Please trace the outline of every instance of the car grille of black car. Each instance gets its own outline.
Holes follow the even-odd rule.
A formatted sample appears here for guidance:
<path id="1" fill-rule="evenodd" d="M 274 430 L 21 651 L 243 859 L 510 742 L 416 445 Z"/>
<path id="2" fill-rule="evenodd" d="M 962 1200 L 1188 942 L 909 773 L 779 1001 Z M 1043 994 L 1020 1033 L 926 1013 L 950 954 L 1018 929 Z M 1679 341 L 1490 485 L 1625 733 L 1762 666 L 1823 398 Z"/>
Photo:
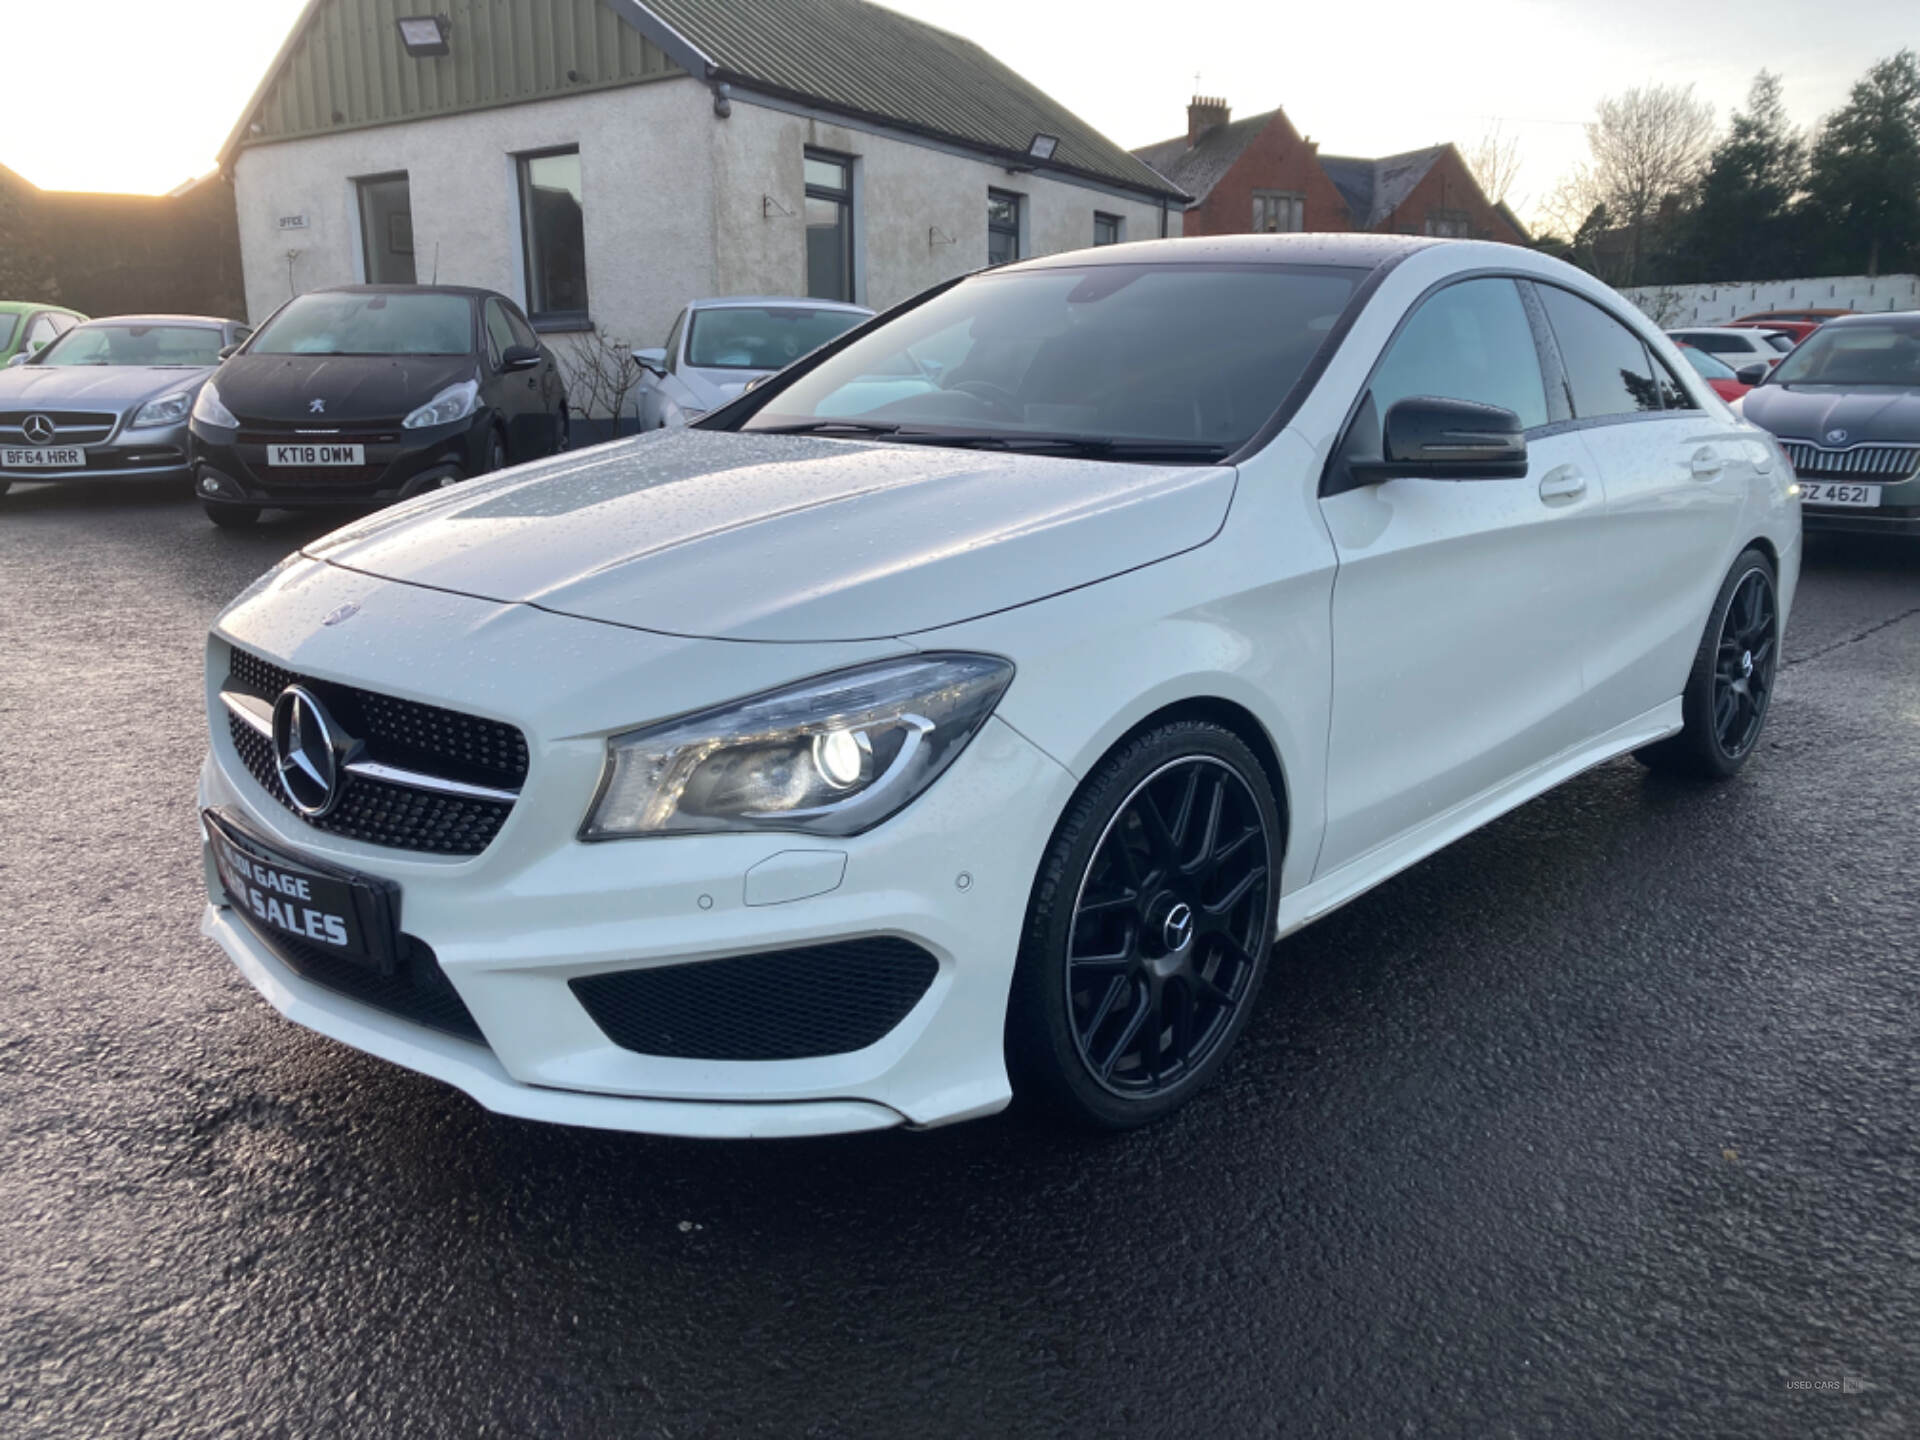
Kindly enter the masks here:
<path id="1" fill-rule="evenodd" d="M 364 743 L 368 757 L 386 765 L 474 785 L 517 791 L 525 782 L 529 761 L 524 734 L 509 724 L 297 675 L 238 648 L 232 650 L 226 688 L 272 702 L 290 685 L 302 685 L 314 694 L 344 730 Z M 445 855 L 476 856 L 491 843 L 513 810 L 512 802 L 443 794 L 343 771 L 339 798 L 331 811 L 307 822 L 331 833 L 372 844 Z M 229 733 L 243 764 L 271 797 L 289 809 L 294 809 L 280 784 L 270 743 L 237 716 L 229 716 Z"/>
<path id="2" fill-rule="evenodd" d="M 1785 440 L 1781 442 L 1798 476 L 1811 479 L 1832 479 L 1879 482 L 1896 482 L 1910 478 L 1920 469 L 1920 445 L 1861 445 L 1846 449 L 1829 449 L 1802 441 Z"/>
<path id="3" fill-rule="evenodd" d="M 704 1060 L 770 1061 L 820 1057 L 858 1051 L 882 1039 L 913 1009 L 937 976 L 938 963 L 929 952 L 903 939 L 882 937 L 576 978 L 569 985 L 593 1020 L 619 1047 L 645 1055 Z"/>
<path id="4" fill-rule="evenodd" d="M 377 1009 L 453 1036 L 484 1045 L 484 1037 L 473 1017 L 440 966 L 432 949 L 413 936 L 401 935 L 401 953 L 394 974 L 389 975 L 284 935 L 257 928 L 253 931 L 293 971 L 313 983 Z"/>
<path id="5" fill-rule="evenodd" d="M 114 429 L 118 418 L 114 413 L 35 409 L 0 411 L 0 441 L 18 443 L 25 440 L 25 423 L 30 416 L 43 416 L 52 422 L 56 432 L 50 441 L 36 442 L 52 445 L 92 445 L 104 442 Z"/>

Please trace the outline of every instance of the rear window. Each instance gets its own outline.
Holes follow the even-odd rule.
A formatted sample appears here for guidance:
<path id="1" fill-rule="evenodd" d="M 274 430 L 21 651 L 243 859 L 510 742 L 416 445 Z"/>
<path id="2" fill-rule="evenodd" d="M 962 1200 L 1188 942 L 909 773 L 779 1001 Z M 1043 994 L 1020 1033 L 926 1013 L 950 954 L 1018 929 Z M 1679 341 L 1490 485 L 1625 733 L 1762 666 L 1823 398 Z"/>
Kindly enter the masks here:
<path id="1" fill-rule="evenodd" d="M 1680 353 L 1696 372 L 1710 380 L 1733 380 L 1737 378 L 1734 369 L 1709 354 L 1704 353 L 1689 343 L 1679 347 Z"/>
<path id="2" fill-rule="evenodd" d="M 474 353 L 472 307 L 465 295 L 319 292 L 297 297 L 263 326 L 248 349 L 251 354 L 306 355 L 458 355 Z"/>
<path id="3" fill-rule="evenodd" d="M 40 353 L 36 363 L 45 366 L 123 366 L 201 368 L 217 365 L 223 342 L 220 330 L 194 326 L 109 324 L 95 323 L 74 327 Z"/>
<path id="4" fill-rule="evenodd" d="M 834 309 L 729 306 L 692 311 L 686 363 L 698 368 L 779 370 L 867 319 L 859 313 Z"/>
<path id="5" fill-rule="evenodd" d="M 1244 264 L 1074 264 L 980 273 L 866 335 L 802 376 L 743 424 L 747 430 L 773 429 L 829 420 L 918 428 L 957 438 L 1045 436 L 1071 441 L 1164 442 L 1230 453 L 1251 438 L 1278 408 L 1330 336 L 1367 271 L 1356 268 Z"/>

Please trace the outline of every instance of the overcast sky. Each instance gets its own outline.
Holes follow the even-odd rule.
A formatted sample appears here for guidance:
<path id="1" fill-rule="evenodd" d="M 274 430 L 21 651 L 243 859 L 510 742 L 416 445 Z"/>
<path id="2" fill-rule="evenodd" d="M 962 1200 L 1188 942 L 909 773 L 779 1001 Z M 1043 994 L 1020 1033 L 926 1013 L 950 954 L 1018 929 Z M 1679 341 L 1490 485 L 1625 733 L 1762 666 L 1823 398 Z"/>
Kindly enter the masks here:
<path id="1" fill-rule="evenodd" d="M 1363 0 L 1342 5 L 1193 0 L 1148 5 L 1116 0 L 889 0 L 893 7 L 971 37 L 1122 144 L 1132 148 L 1184 130 L 1184 102 L 1193 91 L 1224 96 L 1240 115 L 1284 105 L 1296 125 L 1329 153 L 1384 154 L 1450 139 L 1465 148 L 1496 121 L 1520 140 L 1525 165 L 1513 199 L 1525 216 L 1585 148 L 1581 127 L 1598 97 L 1644 82 L 1693 83 L 1723 121 L 1762 66 L 1782 72 L 1794 118 L 1808 125 L 1843 101 L 1848 87 L 1874 60 L 1920 40 L 1916 0 Z M 14 79 L 0 136 L 0 161 L 44 187 L 162 192 L 206 170 L 301 7 L 301 0 L 0 0 L 0 56 L 45 62 L 9 68 Z"/>

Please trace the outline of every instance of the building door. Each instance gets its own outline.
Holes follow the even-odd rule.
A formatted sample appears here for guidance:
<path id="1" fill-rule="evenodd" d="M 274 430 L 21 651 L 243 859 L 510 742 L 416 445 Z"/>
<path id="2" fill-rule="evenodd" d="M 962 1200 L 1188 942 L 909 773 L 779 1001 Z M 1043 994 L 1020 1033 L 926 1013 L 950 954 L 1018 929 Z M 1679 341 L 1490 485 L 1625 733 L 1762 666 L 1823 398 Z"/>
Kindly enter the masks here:
<path id="1" fill-rule="evenodd" d="M 356 182 L 358 188 L 365 281 L 374 284 L 416 284 L 413 230 L 408 176 L 403 173 L 362 179 Z"/>

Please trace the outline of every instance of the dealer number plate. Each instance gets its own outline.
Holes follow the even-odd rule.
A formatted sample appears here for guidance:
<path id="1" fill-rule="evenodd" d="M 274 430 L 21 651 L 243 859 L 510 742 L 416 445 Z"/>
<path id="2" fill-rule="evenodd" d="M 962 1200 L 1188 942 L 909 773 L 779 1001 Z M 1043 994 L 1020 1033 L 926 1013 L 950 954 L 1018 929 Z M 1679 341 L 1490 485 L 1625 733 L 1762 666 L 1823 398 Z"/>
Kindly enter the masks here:
<path id="1" fill-rule="evenodd" d="M 32 448 L 7 448 L 0 451 L 0 469 L 18 470 L 39 469 L 80 468 L 85 466 L 85 450 L 80 447 L 36 447 Z"/>
<path id="2" fill-rule="evenodd" d="M 1800 483 L 1803 503 L 1850 507 L 1878 507 L 1881 502 L 1881 487 L 1877 485 L 1802 480 Z"/>
<path id="3" fill-rule="evenodd" d="M 268 461 L 271 466 L 304 467 L 352 467 L 365 465 L 364 446 L 357 444 L 274 444 L 269 447 Z"/>

